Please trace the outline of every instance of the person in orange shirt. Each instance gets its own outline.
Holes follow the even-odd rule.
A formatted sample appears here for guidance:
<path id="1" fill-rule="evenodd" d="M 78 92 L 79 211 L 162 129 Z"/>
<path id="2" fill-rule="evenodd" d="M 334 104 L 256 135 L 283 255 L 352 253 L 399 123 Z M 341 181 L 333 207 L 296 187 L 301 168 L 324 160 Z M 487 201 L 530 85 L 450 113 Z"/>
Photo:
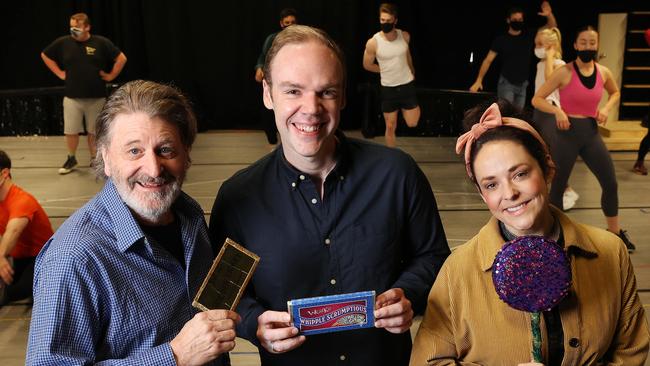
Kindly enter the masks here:
<path id="1" fill-rule="evenodd" d="M 35 259 L 44 244 L 53 234 L 52 226 L 47 215 L 35 198 L 12 182 L 11 167 L 11 161 L 9 157 L 4 151 L 0 150 L 0 306 L 10 302 L 27 298 L 32 295 L 32 287 Z"/>

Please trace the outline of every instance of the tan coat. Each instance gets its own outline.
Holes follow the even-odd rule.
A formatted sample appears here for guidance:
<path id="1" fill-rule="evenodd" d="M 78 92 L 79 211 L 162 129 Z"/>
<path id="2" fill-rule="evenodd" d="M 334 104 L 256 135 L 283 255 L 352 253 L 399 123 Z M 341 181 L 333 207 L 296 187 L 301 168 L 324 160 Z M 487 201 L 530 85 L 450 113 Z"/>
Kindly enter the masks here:
<path id="1" fill-rule="evenodd" d="M 500 233 L 497 220 L 493 217 L 475 237 L 454 251 L 444 264 L 431 290 L 425 315 L 414 342 L 410 365 L 506 365 L 511 366 L 531 361 L 530 314 L 513 309 L 499 299 L 493 285 L 491 269 L 495 257 L 504 242 Z M 570 258 L 573 282 L 570 294 L 559 306 L 564 336 L 565 353 L 562 365 L 643 365 L 649 349 L 650 335 L 644 310 L 636 291 L 636 280 L 627 250 L 618 237 L 604 230 L 572 222 L 566 215 L 554 209 L 553 215 L 560 219 L 565 245 Z M 545 326 L 542 318 L 543 347 L 547 344 Z M 545 359 L 548 351 L 543 349 Z"/>

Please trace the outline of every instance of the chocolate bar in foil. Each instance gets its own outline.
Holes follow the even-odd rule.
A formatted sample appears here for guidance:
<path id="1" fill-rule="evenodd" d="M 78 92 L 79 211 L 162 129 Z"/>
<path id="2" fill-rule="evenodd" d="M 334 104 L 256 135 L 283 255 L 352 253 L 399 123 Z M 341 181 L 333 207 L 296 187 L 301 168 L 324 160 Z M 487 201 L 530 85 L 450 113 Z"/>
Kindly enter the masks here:
<path id="1" fill-rule="evenodd" d="M 192 303 L 193 306 L 203 311 L 215 309 L 220 309 L 235 310 L 241 297 L 255 270 L 260 259 L 256 254 L 249 251 L 232 240 L 227 238 L 218 255 L 212 265 Z"/>

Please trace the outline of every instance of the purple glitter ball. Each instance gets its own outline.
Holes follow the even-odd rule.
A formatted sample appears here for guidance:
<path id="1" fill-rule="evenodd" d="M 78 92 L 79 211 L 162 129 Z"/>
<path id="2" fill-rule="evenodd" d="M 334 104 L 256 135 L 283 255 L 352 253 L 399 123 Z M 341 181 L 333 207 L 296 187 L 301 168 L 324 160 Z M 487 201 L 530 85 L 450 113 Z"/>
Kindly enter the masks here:
<path id="1" fill-rule="evenodd" d="M 541 236 L 524 236 L 506 243 L 497 254 L 492 267 L 492 279 L 499 298 L 515 309 L 531 312 L 545 311 L 554 307 L 568 294 L 572 279 L 569 260 L 564 251 L 555 241 L 547 239 Z"/>

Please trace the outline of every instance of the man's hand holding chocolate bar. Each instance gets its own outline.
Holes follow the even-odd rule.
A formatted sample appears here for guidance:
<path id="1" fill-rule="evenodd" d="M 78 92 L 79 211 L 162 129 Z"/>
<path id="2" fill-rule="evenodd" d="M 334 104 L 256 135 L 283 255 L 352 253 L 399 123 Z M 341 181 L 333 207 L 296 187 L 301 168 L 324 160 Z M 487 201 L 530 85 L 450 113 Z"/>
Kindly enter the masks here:
<path id="1" fill-rule="evenodd" d="M 264 348 L 270 353 L 279 354 L 295 349 L 304 343 L 307 338 L 303 335 L 298 335 L 299 331 L 291 322 L 291 318 L 289 312 L 267 311 L 258 316 L 257 337 Z"/>
<path id="2" fill-rule="evenodd" d="M 185 324 L 179 333 L 170 343 L 177 365 L 193 365 L 204 364 L 231 350 L 235 347 L 235 339 L 236 337 L 235 326 L 241 319 L 237 313 L 227 310 L 209 310 L 197 314 L 189 321 Z"/>
<path id="3" fill-rule="evenodd" d="M 392 333 L 398 334 L 406 332 L 412 324 L 414 313 L 410 302 L 406 297 L 402 288 L 393 288 L 377 296 L 375 304 L 375 328 L 383 328 Z"/>

